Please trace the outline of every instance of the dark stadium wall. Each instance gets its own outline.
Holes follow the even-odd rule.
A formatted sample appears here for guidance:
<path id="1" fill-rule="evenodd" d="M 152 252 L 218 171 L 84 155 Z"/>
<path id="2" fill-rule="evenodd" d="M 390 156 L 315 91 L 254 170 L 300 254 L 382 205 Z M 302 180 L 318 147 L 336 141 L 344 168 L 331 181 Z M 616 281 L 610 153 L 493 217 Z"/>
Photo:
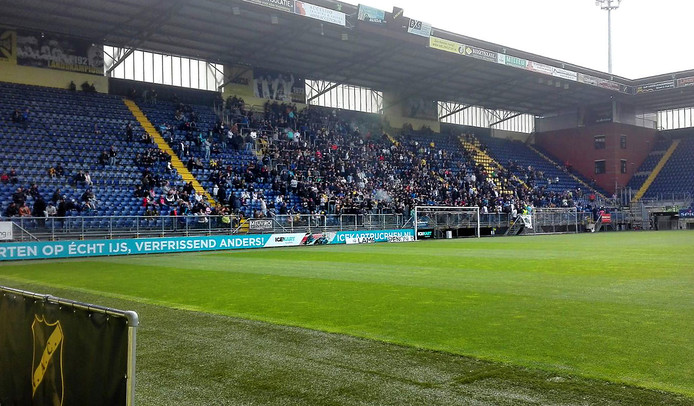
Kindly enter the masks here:
<path id="1" fill-rule="evenodd" d="M 257 96 L 254 91 L 253 87 L 254 81 L 254 71 L 252 67 L 244 65 L 225 65 L 225 75 L 227 82 L 224 86 L 222 93 L 224 100 L 234 96 L 242 98 L 247 108 L 256 111 L 263 111 L 265 105 L 269 100 Z M 301 110 L 306 107 L 306 104 L 294 102 L 298 109 Z"/>
<path id="2" fill-rule="evenodd" d="M 614 193 L 617 188 L 625 186 L 652 150 L 657 130 L 616 123 L 605 123 L 592 126 L 540 133 L 535 135 L 535 144 L 546 150 L 555 157 L 570 164 L 573 169 L 589 179 L 594 179 L 599 186 L 609 192 Z M 595 174 L 595 161 L 605 160 L 605 174 Z M 604 148 L 596 148 L 595 136 L 605 136 Z M 621 160 L 626 160 L 626 173 L 621 173 Z M 624 149 L 621 143 L 622 135 L 626 136 L 626 144 Z"/>
<path id="3" fill-rule="evenodd" d="M 491 129 L 471 126 L 462 125 L 446 123 L 441 123 L 441 132 L 451 134 L 455 136 L 458 136 L 462 134 L 473 134 L 477 136 L 491 136 L 492 134 Z"/>
<path id="4" fill-rule="evenodd" d="M 435 132 L 441 132 L 441 127 L 436 110 L 430 118 L 423 114 L 419 115 L 415 114 L 407 114 L 413 110 L 408 107 L 414 100 L 402 98 L 403 96 L 394 92 L 383 92 L 384 119 L 392 129 L 400 129 L 407 125 L 411 125 L 414 130 L 419 130 L 426 127 Z"/>
<path id="5" fill-rule="evenodd" d="M 158 100 L 163 101 L 171 101 L 175 96 L 182 102 L 188 104 L 212 105 L 221 93 L 210 91 L 149 83 L 130 80 L 109 78 L 109 88 L 111 94 L 123 96 L 130 96 L 130 92 L 135 91 L 136 99 L 141 98 L 144 91 L 156 90 Z"/>
<path id="6" fill-rule="evenodd" d="M 491 129 L 491 136 L 497 138 L 515 141 L 519 141 L 525 143 L 531 141 L 531 134 L 518 132 L 510 131 L 495 129 Z"/>
<path id="7" fill-rule="evenodd" d="M 108 78 L 101 76 L 60 70 L 21 66 L 5 62 L 0 64 L 0 81 L 14 83 L 67 89 L 72 80 L 79 90 L 82 83 L 87 82 L 94 85 L 97 92 L 104 93 L 108 93 L 109 89 Z"/>

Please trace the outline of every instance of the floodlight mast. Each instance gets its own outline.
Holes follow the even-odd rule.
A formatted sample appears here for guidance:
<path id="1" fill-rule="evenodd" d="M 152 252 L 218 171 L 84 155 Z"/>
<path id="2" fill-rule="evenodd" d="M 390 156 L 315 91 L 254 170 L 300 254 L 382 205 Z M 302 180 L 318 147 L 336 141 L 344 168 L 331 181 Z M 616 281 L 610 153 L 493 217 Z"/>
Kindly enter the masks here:
<path id="1" fill-rule="evenodd" d="M 606 10 L 608 13 L 608 73 L 612 74 L 612 51 L 611 28 L 611 14 L 612 10 L 618 9 L 622 0 L 596 0 L 595 2 L 596 6 L 599 6 L 602 10 Z"/>

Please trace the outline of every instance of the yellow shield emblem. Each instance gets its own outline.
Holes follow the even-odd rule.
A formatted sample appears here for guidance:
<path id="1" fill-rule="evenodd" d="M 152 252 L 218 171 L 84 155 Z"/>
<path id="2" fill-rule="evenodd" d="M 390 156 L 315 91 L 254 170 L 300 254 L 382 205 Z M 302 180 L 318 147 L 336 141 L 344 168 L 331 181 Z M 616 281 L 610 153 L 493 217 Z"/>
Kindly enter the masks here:
<path id="1" fill-rule="evenodd" d="M 32 324 L 33 344 L 32 377 L 32 394 L 33 404 L 40 405 L 63 406 L 64 386 L 62 357 L 64 336 L 62 327 L 59 321 L 50 324 L 41 316 L 36 315 Z"/>
<path id="2" fill-rule="evenodd" d="M 0 62 L 16 62 L 16 32 L 12 31 L 5 31 L 0 33 Z"/>

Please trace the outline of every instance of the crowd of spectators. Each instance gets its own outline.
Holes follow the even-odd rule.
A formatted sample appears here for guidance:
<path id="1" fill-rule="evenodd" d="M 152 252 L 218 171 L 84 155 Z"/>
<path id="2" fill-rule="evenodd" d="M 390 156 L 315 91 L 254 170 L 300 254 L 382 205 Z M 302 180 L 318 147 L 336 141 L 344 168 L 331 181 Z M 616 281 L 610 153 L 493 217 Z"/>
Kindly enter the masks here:
<path id="1" fill-rule="evenodd" d="M 333 109 L 310 107 L 299 112 L 294 105 L 272 102 L 266 103 L 262 115 L 246 110 L 242 99 L 233 96 L 227 100 L 227 106 L 233 118 L 232 127 L 244 128 L 257 133 L 258 160 L 239 171 L 224 162 L 217 163 L 209 178 L 213 185 L 213 195 L 220 203 L 236 213 L 248 205 L 261 208 L 252 213 L 253 217 L 298 213 L 348 214 L 393 213 L 408 215 L 415 205 L 433 205 L 478 206 L 485 213 L 519 213 L 526 207 L 572 207 L 576 205 L 575 197 L 583 197 L 580 189 L 558 193 L 548 191 L 542 182 L 553 182 L 531 168 L 521 168 L 510 161 L 506 169 L 488 173 L 482 165 L 475 165 L 472 157 L 462 148 L 454 151 L 437 147 L 435 139 L 446 135 L 430 134 L 431 143 L 421 143 L 400 135 L 401 143 L 385 135 L 380 123 L 364 117 L 345 119 Z M 262 185 L 270 185 L 272 197 L 266 196 Z M 241 190 L 241 194 L 229 192 Z"/>
<path id="2" fill-rule="evenodd" d="M 191 106 L 181 103 L 176 104 L 169 120 L 157 127 L 164 139 L 171 144 L 189 170 L 203 169 L 212 186 L 208 191 L 216 202 L 212 204 L 191 183 L 176 182 L 170 156 L 156 146 L 148 134 L 136 135 L 130 123 L 124 130 L 126 141 L 152 145 L 131 157 L 119 157 L 115 145 L 98 156 L 100 165 L 115 165 L 118 159 L 131 159 L 141 170 L 140 182 L 133 195 L 141 200 L 145 215 L 198 215 L 202 218 L 212 214 L 247 214 L 256 218 L 292 214 L 352 214 L 391 213 L 409 216 L 416 205 L 479 206 L 483 213 L 518 213 L 526 207 L 574 207 L 584 195 L 580 189 L 560 193 L 547 191 L 546 186 L 553 181 L 531 167 L 522 167 L 511 160 L 505 164 L 505 169 L 490 172 L 478 165 L 465 149 L 436 145 L 446 134 L 429 134 L 427 141 L 422 141 L 422 134 L 410 138 L 411 130 L 389 137 L 378 118 L 312 106 L 299 111 L 294 104 L 267 102 L 261 112 L 248 109 L 241 98 L 231 97 L 225 102 L 230 122 L 200 123 L 200 118 Z M 94 210 L 98 204 L 94 195 L 89 172 L 80 171 L 71 176 L 72 184 L 86 188 L 79 200 L 67 199 L 57 190 L 49 202 L 26 191 L 33 188 L 18 188 L 4 214 L 8 216 L 62 214 Z M 243 165 L 220 158 L 227 151 L 250 151 L 255 159 Z M 12 168 L 0 176 L 0 182 L 18 184 L 16 172 Z M 65 170 L 59 164 L 49 169 L 49 177 L 65 177 Z M 29 115 L 16 109 L 11 120 L 20 123 Z M 26 208 L 28 196 L 33 196 L 34 210 Z M 157 94 L 149 93 L 149 102 L 154 103 Z"/>

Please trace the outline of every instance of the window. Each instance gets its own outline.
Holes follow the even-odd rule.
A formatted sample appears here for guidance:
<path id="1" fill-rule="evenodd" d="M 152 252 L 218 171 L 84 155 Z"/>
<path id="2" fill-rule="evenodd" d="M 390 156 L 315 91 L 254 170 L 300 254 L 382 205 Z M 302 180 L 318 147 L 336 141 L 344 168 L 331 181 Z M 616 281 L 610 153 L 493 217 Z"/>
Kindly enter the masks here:
<path id="1" fill-rule="evenodd" d="M 382 92 L 358 86 L 315 80 L 306 80 L 306 97 L 309 104 L 314 105 L 358 111 L 381 114 L 383 109 L 383 96 Z"/>
<path id="2" fill-rule="evenodd" d="M 605 149 L 605 145 L 606 137 L 603 135 L 599 135 L 594 137 L 594 146 L 596 150 L 603 149 Z"/>
<path id="3" fill-rule="evenodd" d="M 224 82 L 224 69 L 223 65 L 211 63 L 201 60 L 162 54 L 139 50 L 134 50 L 124 61 L 116 66 L 111 73 L 111 77 L 161 84 L 194 88 L 206 90 L 217 91 L 219 86 Z M 128 49 L 108 46 L 104 46 L 105 66 L 107 70 L 113 66 L 119 58 L 127 53 Z"/>
<path id="4" fill-rule="evenodd" d="M 604 174 L 606 166 L 605 165 L 605 160 L 596 160 L 595 163 L 595 174 Z"/>
<path id="5" fill-rule="evenodd" d="M 620 138 L 620 148 L 623 149 L 627 149 L 627 136 L 625 135 L 621 135 Z"/>
<path id="6" fill-rule="evenodd" d="M 627 160 L 623 159 L 620 162 L 620 171 L 622 174 L 626 174 L 627 172 Z"/>
<path id="7" fill-rule="evenodd" d="M 513 111 L 488 109 L 480 106 L 463 104 L 455 102 L 448 102 L 438 101 L 438 111 L 441 122 L 459 125 L 487 128 L 524 133 L 528 134 L 535 131 L 535 116 L 527 114 L 520 114 Z"/>

